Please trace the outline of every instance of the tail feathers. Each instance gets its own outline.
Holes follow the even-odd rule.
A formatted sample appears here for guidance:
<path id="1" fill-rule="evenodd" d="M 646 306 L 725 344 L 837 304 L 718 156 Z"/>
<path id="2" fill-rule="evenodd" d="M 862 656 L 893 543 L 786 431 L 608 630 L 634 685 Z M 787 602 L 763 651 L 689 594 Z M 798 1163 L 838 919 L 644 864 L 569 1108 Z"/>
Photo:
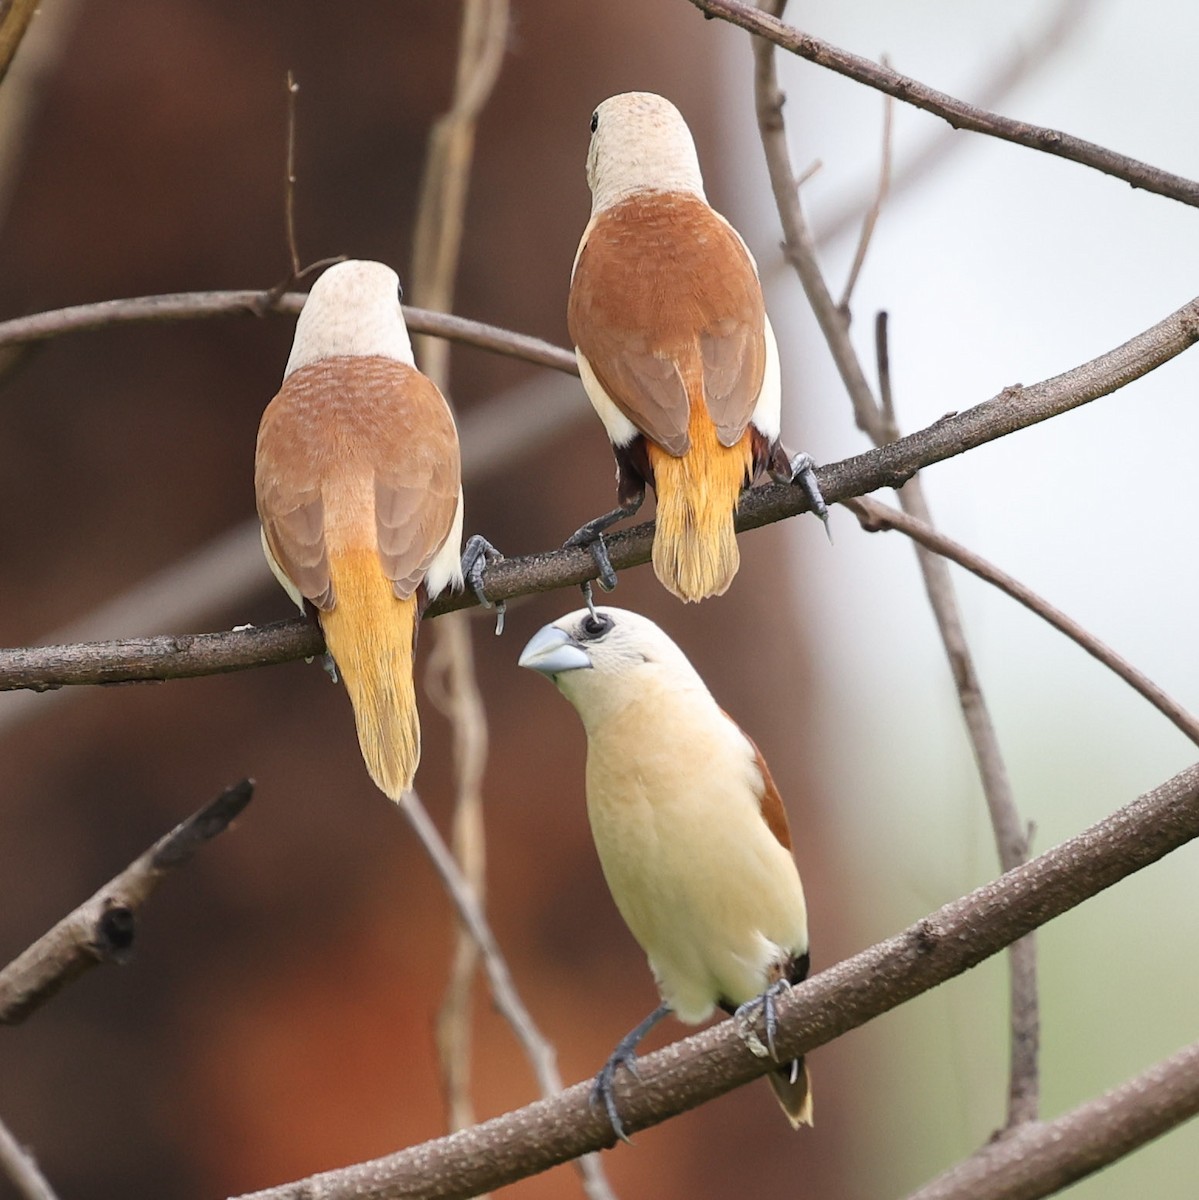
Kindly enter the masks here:
<path id="1" fill-rule="evenodd" d="M 734 518 L 739 496 L 751 470 L 751 449 L 749 432 L 732 447 L 724 447 L 717 438 L 715 427 L 702 403 L 693 407 L 689 431 L 692 443 L 683 456 L 675 458 L 652 443 L 648 446 L 657 495 L 657 516 L 652 558 L 655 574 L 665 587 L 686 603 L 725 593 L 739 568 L 740 557 L 735 533 Z"/>
<path id="2" fill-rule="evenodd" d="M 361 751 L 371 778 L 388 797 L 395 801 L 411 786 L 420 756 L 420 732 L 413 673 L 417 596 L 398 600 L 374 550 L 360 550 L 329 557 L 335 607 L 320 614 L 327 647 L 345 683 L 353 708 Z"/>
<path id="3" fill-rule="evenodd" d="M 801 1058 L 768 1075 L 768 1079 L 778 1100 L 793 1128 L 798 1129 L 801 1124 L 813 1125 L 813 1109 L 810 1078 L 805 1060 Z"/>

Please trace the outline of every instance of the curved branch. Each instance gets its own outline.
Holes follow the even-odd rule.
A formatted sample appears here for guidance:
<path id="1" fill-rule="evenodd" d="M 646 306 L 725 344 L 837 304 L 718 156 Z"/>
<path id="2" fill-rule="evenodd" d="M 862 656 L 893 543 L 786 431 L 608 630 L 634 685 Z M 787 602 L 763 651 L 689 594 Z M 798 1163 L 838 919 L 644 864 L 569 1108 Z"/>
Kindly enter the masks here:
<path id="1" fill-rule="evenodd" d="M 1199 768 L 1197 764 L 1070 840 L 942 908 L 902 932 L 813 977 L 778 1000 L 778 1057 L 783 1060 L 805 1054 L 974 966 L 1045 923 L 1199 836 Z M 607 1119 L 589 1106 L 590 1081 L 463 1131 L 382 1158 L 246 1196 L 240 1200 L 303 1200 L 318 1195 L 325 1200 L 456 1200 L 488 1191 L 614 1143 Z M 664 1121 L 760 1076 L 770 1065 L 751 1053 L 729 1020 L 638 1060 L 639 1078 L 631 1084 L 623 1075 L 616 1090 L 625 1127 L 633 1132 Z"/>
<path id="2" fill-rule="evenodd" d="M 1052 1121 L 1030 1123 L 1006 1137 L 994 1141 L 909 1196 L 906 1200 L 1039 1200 L 1111 1164 L 1199 1113 L 1199 1041 L 1133 1078 Z"/>
<path id="3" fill-rule="evenodd" d="M 990 583 L 1043 619 L 1112 671 L 1158 710 L 1195 744 L 1199 746 L 1199 720 L 1113 649 L 1031 589 L 987 560 L 914 516 L 873 500 L 855 499 L 843 503 L 855 514 L 865 532 L 897 531 Z"/>
<path id="4" fill-rule="evenodd" d="M 205 319 L 236 316 L 295 315 L 302 309 L 306 294 L 289 293 L 276 297 L 269 291 L 246 290 L 180 293 L 111 300 L 53 310 L 0 322 L 0 348 L 27 345 L 71 333 L 92 331 L 117 325 Z M 429 334 L 572 374 L 578 374 L 573 353 L 537 338 L 457 316 L 404 305 L 405 319 L 411 331 Z"/>
<path id="5" fill-rule="evenodd" d="M 934 89 L 914 79 L 804 33 L 750 5 L 733 0 L 689 0 L 707 16 L 719 18 L 767 40 L 793 54 L 945 119 L 953 127 L 977 132 L 1080 163 L 1130 184 L 1191 206 L 1199 206 L 1199 182 L 1179 176 L 1072 135 L 988 112 Z"/>
<path id="6" fill-rule="evenodd" d="M 1127 343 L 1072 370 L 1028 387 L 1014 386 L 964 412 L 952 414 L 915 433 L 862 454 L 818 469 L 817 473 L 824 496 L 831 503 L 887 487 L 898 487 L 921 469 L 1057 415 L 1112 392 L 1177 356 L 1199 339 L 1199 302 L 1197 298 Z M 0 650 L 0 691 L 19 689 L 43 690 L 67 685 L 140 681 L 205 675 L 263 666 L 322 653 L 320 633 L 308 621 L 298 619 L 226 632 L 87 643 L 66 647 L 30 647 Z M 494 563 L 483 577 L 490 598 L 501 601 L 578 584 L 597 576 L 590 553 L 574 547 Z M 742 497 L 737 519 L 738 531 L 754 529 L 808 510 L 803 488 L 777 484 L 749 490 Z M 650 560 L 653 524 L 645 523 L 606 538 L 613 565 L 620 571 Z M 426 613 L 429 617 L 475 605 L 474 596 L 466 592 L 438 600 Z"/>

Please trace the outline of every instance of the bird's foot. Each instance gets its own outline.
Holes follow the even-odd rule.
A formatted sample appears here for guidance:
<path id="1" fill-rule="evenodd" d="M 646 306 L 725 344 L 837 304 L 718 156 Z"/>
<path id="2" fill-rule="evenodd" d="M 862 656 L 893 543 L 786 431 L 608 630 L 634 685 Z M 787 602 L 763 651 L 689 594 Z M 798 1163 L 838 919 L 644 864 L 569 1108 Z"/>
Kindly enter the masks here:
<path id="1" fill-rule="evenodd" d="M 616 1075 L 622 1065 L 635 1077 L 639 1078 L 636 1066 L 636 1047 L 652 1027 L 672 1011 L 666 1005 L 662 1005 L 652 1013 L 621 1040 L 595 1078 L 590 1099 L 592 1107 L 602 1103 L 616 1138 L 632 1145 L 631 1141 L 625 1132 L 615 1101 L 614 1086 Z"/>
<path id="2" fill-rule="evenodd" d="M 469 538 L 462 554 L 461 567 L 464 580 L 482 607 L 496 609 L 496 636 L 502 635 L 506 610 L 505 601 L 492 602 L 487 595 L 483 585 L 483 574 L 488 564 L 501 561 L 505 556 L 481 535 L 475 534 Z"/>
<path id="3" fill-rule="evenodd" d="M 337 684 L 340 680 L 336 663 L 331 653 L 326 651 L 321 657 L 321 664 L 323 669 L 328 675 L 333 683 Z"/>
<path id="4" fill-rule="evenodd" d="M 760 1058 L 768 1057 L 779 1062 L 775 1044 L 778 1021 L 775 998 L 786 992 L 792 986 L 787 979 L 779 979 L 768 987 L 762 994 L 742 1004 L 734 1011 L 733 1016 L 737 1032 L 752 1054 Z M 764 1044 L 753 1026 L 753 1017 L 760 1007 L 763 1012 L 766 1040 Z"/>
<path id="5" fill-rule="evenodd" d="M 802 488 L 809 502 L 811 510 L 823 523 L 826 534 L 831 542 L 832 538 L 829 522 L 829 512 L 814 471 L 815 464 L 811 455 L 801 452 L 788 459 L 784 452 L 782 462 L 771 466 L 770 471 L 771 477 L 777 482 L 793 484 Z"/>
<path id="6" fill-rule="evenodd" d="M 595 521 L 577 530 L 564 544 L 564 548 L 575 547 L 586 548 L 590 553 L 598 571 L 597 581 L 603 589 L 610 592 L 616 587 L 617 577 L 609 557 L 602 530 L 593 528 Z"/>

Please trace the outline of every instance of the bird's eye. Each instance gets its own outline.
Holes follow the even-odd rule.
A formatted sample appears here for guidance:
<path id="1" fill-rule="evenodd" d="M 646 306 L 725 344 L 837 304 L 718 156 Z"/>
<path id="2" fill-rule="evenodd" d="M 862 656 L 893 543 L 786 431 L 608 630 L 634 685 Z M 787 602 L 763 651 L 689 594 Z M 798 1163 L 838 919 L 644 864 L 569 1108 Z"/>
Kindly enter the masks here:
<path id="1" fill-rule="evenodd" d="M 589 615 L 584 618 L 581 627 L 581 633 L 584 640 L 599 640 L 615 625 L 612 619 L 607 613 L 599 613 L 595 615 Z"/>
<path id="2" fill-rule="evenodd" d="M 397 297 L 398 301 L 402 304 L 404 299 L 404 293 L 402 283 L 397 282 Z"/>
<path id="3" fill-rule="evenodd" d="M 597 129 L 599 120 L 598 111 L 592 113 L 590 124 L 590 129 L 592 133 L 595 133 Z"/>

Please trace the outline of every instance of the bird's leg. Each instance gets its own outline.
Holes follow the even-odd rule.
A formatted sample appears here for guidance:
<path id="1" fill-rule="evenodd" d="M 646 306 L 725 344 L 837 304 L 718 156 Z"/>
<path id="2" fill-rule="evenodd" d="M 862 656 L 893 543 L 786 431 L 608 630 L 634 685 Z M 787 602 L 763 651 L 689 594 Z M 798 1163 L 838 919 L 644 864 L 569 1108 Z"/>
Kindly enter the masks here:
<path id="1" fill-rule="evenodd" d="M 792 456 L 781 443 L 776 443 L 767 467 L 768 473 L 775 482 L 799 485 L 804 491 L 812 511 L 822 522 L 831 542 L 831 533 L 829 527 L 829 512 L 814 471 L 814 460 L 809 454 L 801 452 Z"/>
<path id="2" fill-rule="evenodd" d="M 585 603 L 592 620 L 599 621 L 599 615 L 595 606 L 591 581 L 588 580 L 583 582 L 580 586 Z"/>
<path id="3" fill-rule="evenodd" d="M 664 1003 L 642 1021 L 619 1042 L 607 1061 L 596 1077 L 591 1096 L 591 1105 L 602 1101 L 616 1137 L 630 1144 L 630 1140 L 626 1135 L 616 1107 L 613 1089 L 616 1073 L 623 1064 L 636 1079 L 636 1047 L 651 1029 L 672 1011 Z"/>
<path id="4" fill-rule="evenodd" d="M 616 585 L 616 573 L 611 563 L 603 537 L 604 531 L 620 520 L 633 516 L 640 508 L 644 500 L 644 486 L 637 494 L 607 513 L 588 522 L 581 527 L 564 542 L 564 547 L 579 547 L 589 549 L 598 571 L 598 581 L 605 591 L 611 591 Z"/>
<path id="5" fill-rule="evenodd" d="M 775 1001 L 776 997 L 786 992 L 792 985 L 787 978 L 779 978 L 760 995 L 738 1006 L 734 1012 L 733 1017 L 738 1034 L 756 1057 L 768 1057 L 778 1062 L 775 1043 L 778 1021 Z M 766 1044 L 762 1042 L 752 1025 L 753 1014 L 760 1006 L 763 1011 L 766 1037 Z"/>
<path id="6" fill-rule="evenodd" d="M 469 538 L 462 554 L 461 567 L 464 580 L 482 606 L 489 609 L 494 605 L 485 593 L 482 580 L 483 572 L 488 564 L 502 560 L 504 556 L 482 535 L 476 534 Z M 496 611 L 496 635 L 499 636 L 503 631 L 506 606 L 504 600 L 494 604 Z"/>

